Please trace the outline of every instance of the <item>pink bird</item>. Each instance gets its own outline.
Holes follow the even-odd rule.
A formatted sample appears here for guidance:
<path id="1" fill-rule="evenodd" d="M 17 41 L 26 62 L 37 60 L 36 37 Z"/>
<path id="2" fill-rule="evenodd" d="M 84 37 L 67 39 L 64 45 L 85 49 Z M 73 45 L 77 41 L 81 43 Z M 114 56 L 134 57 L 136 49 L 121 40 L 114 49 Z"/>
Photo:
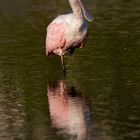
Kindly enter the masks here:
<path id="1" fill-rule="evenodd" d="M 79 47 L 82 48 L 85 43 L 87 37 L 88 29 L 88 22 L 92 22 L 93 20 L 93 16 L 89 14 L 83 3 L 83 0 L 69 0 L 69 2 L 71 6 L 73 12 L 72 13 L 60 15 L 55 18 L 48 26 L 47 28 L 46 45 L 46 55 L 48 56 L 53 55 L 57 55 L 61 56 L 61 62 L 63 71 L 65 71 L 65 66 L 63 58 L 63 55 L 67 52 L 73 53 L 74 49 Z"/>

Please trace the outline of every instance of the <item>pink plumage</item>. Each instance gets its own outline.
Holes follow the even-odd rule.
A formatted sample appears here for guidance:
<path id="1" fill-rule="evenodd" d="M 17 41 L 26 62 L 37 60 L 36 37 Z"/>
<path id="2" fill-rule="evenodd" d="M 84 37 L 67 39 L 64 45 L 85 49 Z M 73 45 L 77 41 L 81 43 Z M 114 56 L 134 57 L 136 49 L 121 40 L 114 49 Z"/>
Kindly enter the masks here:
<path id="1" fill-rule="evenodd" d="M 46 55 L 48 55 L 52 54 L 58 50 L 57 56 L 58 54 L 59 56 L 60 51 L 59 53 L 59 49 L 62 49 L 65 45 L 66 41 L 65 36 L 65 29 L 63 24 L 61 23 L 53 23 L 49 25 L 47 29 L 47 33 L 46 44 Z"/>

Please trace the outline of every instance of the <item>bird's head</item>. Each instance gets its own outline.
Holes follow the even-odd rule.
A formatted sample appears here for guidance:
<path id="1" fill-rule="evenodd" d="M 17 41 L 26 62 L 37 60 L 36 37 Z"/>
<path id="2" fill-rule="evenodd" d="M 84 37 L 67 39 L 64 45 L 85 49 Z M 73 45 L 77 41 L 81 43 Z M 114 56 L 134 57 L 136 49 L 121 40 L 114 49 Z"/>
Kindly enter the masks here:
<path id="1" fill-rule="evenodd" d="M 80 12 L 81 11 L 83 16 L 87 21 L 92 22 L 93 21 L 93 17 L 88 11 L 84 5 L 84 4 L 83 0 L 69 0 L 70 4 L 72 7 L 73 11 L 76 11 L 77 13 L 81 13 Z M 81 10 L 80 11 L 79 11 L 78 7 L 80 7 Z"/>
<path id="2" fill-rule="evenodd" d="M 83 15 L 87 21 L 92 22 L 94 18 L 93 17 L 88 11 L 84 5 L 83 0 L 77 0 L 79 3 L 81 7 L 83 14 Z"/>

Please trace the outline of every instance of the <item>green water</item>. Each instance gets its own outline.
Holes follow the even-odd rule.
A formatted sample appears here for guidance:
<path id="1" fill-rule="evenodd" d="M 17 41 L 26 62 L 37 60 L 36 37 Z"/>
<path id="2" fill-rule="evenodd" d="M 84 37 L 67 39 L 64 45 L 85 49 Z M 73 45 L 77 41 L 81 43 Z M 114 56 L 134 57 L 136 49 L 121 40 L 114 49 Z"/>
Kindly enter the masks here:
<path id="1" fill-rule="evenodd" d="M 66 78 L 64 80 L 61 71 L 60 59 L 58 56 L 49 58 L 45 56 L 45 45 L 46 27 L 54 17 L 61 13 L 65 13 L 70 11 L 69 3 L 65 0 L 58 1 L 54 0 L 1 0 L 0 3 L 0 87 L 0 140 L 140 140 L 140 49 L 140 4 L 139 0 L 106 0 L 90 0 L 86 1 L 87 8 L 93 13 L 95 20 L 90 25 L 90 33 L 85 48 L 77 49 L 73 56 L 66 55 L 65 58 L 67 70 Z"/>

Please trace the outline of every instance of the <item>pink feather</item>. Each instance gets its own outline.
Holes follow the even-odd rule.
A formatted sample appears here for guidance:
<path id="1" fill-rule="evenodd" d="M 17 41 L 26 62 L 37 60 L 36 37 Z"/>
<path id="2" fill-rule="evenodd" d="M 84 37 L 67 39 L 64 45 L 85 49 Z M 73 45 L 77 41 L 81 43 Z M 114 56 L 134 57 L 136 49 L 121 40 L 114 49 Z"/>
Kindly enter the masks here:
<path id="1" fill-rule="evenodd" d="M 65 36 L 65 28 L 63 24 L 64 23 L 52 23 L 48 26 L 47 30 L 46 45 L 46 55 L 49 55 L 54 53 L 52 52 L 58 49 L 58 56 L 60 52 L 59 51 L 61 49 L 65 46 L 66 41 Z"/>

